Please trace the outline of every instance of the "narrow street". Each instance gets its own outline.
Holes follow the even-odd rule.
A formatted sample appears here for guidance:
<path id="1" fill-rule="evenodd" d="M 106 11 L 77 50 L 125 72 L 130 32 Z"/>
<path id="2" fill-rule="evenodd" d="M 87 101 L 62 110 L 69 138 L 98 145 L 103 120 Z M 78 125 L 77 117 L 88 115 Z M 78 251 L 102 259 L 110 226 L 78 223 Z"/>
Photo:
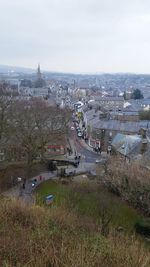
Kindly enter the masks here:
<path id="1" fill-rule="evenodd" d="M 77 136 L 76 131 L 75 129 L 74 131 L 70 131 L 70 137 L 72 141 L 72 143 L 74 146 L 74 151 L 78 153 L 76 154 L 80 154 L 82 158 L 83 158 L 85 162 L 90 163 L 95 163 L 96 160 L 100 160 L 102 157 L 101 155 L 96 153 L 97 152 L 92 151 L 90 147 L 88 149 L 88 145 L 84 143 L 84 140 Z"/>

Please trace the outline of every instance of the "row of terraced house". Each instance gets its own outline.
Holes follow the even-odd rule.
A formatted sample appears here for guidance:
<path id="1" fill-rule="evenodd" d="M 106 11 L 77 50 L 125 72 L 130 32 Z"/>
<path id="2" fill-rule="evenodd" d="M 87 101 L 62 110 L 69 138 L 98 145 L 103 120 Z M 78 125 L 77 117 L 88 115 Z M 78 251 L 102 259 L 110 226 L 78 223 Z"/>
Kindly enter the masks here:
<path id="1" fill-rule="evenodd" d="M 90 101 L 87 106 L 82 108 L 84 116 L 84 120 L 83 127 L 84 134 L 89 145 L 94 148 L 101 147 L 101 150 L 107 151 L 108 146 L 113 146 L 113 141 L 119 133 L 119 138 L 116 139 L 121 145 L 123 141 L 128 143 L 128 151 L 130 145 L 131 149 L 138 145 L 139 151 L 143 149 L 143 145 L 148 148 L 149 142 L 150 130 L 150 121 L 141 121 L 139 117 L 139 111 L 144 109 L 142 105 L 137 106 L 137 101 L 132 101 L 131 104 L 124 101 L 123 97 L 106 97 L 105 100 L 95 99 L 94 101 Z M 126 145 L 122 145 L 123 148 Z M 120 139 L 122 136 L 122 140 Z M 140 142 L 136 141 L 139 140 Z M 150 105 L 150 99 L 149 102 Z"/>

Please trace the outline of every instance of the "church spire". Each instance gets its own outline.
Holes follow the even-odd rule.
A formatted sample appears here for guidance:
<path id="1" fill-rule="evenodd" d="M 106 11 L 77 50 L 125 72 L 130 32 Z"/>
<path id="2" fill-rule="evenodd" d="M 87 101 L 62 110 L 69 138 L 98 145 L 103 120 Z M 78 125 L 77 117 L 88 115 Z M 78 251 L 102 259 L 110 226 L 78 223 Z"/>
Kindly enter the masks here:
<path id="1" fill-rule="evenodd" d="M 41 71 L 40 68 L 40 64 L 38 64 L 37 74 L 37 78 L 38 80 L 42 79 Z"/>
<path id="2" fill-rule="evenodd" d="M 42 77 L 41 71 L 40 68 L 40 64 L 38 64 L 37 73 L 36 81 L 35 82 L 35 86 L 36 88 L 40 88 L 44 87 L 46 83 L 45 82 L 45 81 Z"/>

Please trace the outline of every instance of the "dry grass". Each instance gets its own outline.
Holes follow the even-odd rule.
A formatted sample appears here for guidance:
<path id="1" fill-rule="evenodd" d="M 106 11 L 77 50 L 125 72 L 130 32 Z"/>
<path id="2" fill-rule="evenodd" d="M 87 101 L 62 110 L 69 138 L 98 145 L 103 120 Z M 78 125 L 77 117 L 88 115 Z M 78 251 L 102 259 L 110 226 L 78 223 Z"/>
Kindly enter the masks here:
<path id="1" fill-rule="evenodd" d="M 126 163 L 125 160 L 118 157 L 111 157 L 107 165 L 106 174 L 102 177 L 102 181 L 104 180 L 106 186 L 110 188 L 114 192 L 118 193 L 121 197 L 129 202 L 135 207 L 141 210 L 145 215 L 149 216 L 150 214 L 150 171 L 145 168 L 141 167 L 137 162 L 132 162 L 129 164 Z"/>
<path id="2" fill-rule="evenodd" d="M 142 184 L 146 185 L 150 185 L 150 171 L 145 168 L 141 167 L 138 162 L 132 162 L 129 164 L 128 165 L 123 157 L 122 159 L 119 157 L 111 157 L 108 164 L 108 168 L 111 170 L 112 174 L 116 175 L 118 177 L 121 175 L 126 175 L 129 179 L 130 177 L 130 181 L 136 181 L 141 183 Z"/>
<path id="3" fill-rule="evenodd" d="M 53 207 L 52 209 L 36 206 L 27 206 L 21 202 L 1 200 L 0 213 L 0 266 L 9 267 L 82 267 L 150 267 L 150 253 L 133 237 L 128 237 L 123 234 L 111 231 L 111 232 L 107 238 L 101 236 L 96 225 L 92 219 L 88 217 L 78 215 L 66 209 Z"/>

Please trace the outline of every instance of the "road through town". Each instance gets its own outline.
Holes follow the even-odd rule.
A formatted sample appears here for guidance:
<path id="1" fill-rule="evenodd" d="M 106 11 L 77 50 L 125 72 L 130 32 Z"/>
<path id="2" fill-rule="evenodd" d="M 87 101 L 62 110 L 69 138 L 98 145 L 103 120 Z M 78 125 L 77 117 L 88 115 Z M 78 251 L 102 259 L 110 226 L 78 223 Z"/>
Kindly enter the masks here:
<path id="1" fill-rule="evenodd" d="M 84 140 L 77 136 L 75 129 L 74 131 L 71 131 L 70 134 L 71 143 L 73 152 L 81 155 L 81 158 L 84 159 L 85 162 L 90 163 L 95 163 L 96 160 L 100 160 L 102 157 L 101 155 L 96 153 L 97 152 L 92 151 L 92 149 L 86 144 Z"/>

